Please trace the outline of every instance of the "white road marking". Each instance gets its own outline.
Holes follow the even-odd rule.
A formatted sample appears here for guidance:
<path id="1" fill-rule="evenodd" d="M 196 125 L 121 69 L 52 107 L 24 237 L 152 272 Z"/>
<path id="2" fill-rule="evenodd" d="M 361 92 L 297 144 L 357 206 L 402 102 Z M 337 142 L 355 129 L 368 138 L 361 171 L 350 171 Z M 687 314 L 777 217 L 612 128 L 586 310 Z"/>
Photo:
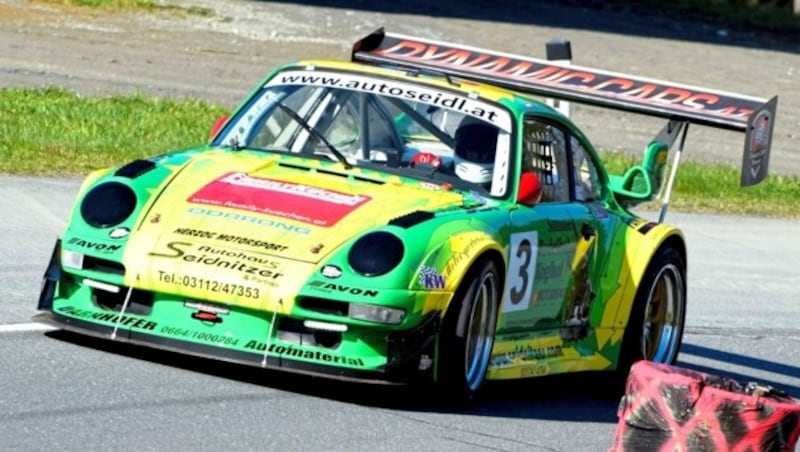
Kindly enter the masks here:
<path id="1" fill-rule="evenodd" d="M 0 334 L 5 333 L 25 332 L 46 331 L 51 331 L 57 329 L 57 328 L 44 324 L 35 322 L 27 322 L 29 323 L 1 324 L 0 325 Z"/>

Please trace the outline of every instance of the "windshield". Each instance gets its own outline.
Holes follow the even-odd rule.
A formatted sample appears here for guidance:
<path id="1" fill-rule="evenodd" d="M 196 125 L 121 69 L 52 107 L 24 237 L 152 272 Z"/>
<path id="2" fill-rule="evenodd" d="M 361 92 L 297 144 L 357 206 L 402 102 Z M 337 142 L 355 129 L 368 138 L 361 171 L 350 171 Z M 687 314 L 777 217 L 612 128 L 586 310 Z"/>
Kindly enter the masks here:
<path id="1" fill-rule="evenodd" d="M 348 168 L 354 166 L 370 167 L 396 174 L 500 197 L 506 195 L 510 154 L 510 116 L 507 111 L 493 104 L 448 91 L 390 80 L 332 72 L 295 70 L 277 74 L 237 115 L 214 144 L 241 148 L 315 156 L 341 162 Z"/>

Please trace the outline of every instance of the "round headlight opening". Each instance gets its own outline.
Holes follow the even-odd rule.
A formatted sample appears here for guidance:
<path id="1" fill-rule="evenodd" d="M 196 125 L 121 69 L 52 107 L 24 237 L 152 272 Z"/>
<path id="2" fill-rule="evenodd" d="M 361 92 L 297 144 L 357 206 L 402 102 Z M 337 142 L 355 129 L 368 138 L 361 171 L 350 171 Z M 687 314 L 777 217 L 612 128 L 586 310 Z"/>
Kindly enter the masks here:
<path id="1" fill-rule="evenodd" d="M 367 234 L 358 239 L 351 248 L 348 258 L 351 268 L 355 271 L 365 276 L 378 276 L 387 273 L 399 264 L 404 254 L 404 246 L 402 241 L 395 235 L 387 232 L 379 231 Z"/>
<path id="2" fill-rule="evenodd" d="M 96 228 L 105 228 L 117 225 L 129 217 L 136 207 L 136 195 L 130 187 L 119 182 L 105 182 L 91 189 L 83 199 L 80 209 L 81 214 L 85 222 Z"/>

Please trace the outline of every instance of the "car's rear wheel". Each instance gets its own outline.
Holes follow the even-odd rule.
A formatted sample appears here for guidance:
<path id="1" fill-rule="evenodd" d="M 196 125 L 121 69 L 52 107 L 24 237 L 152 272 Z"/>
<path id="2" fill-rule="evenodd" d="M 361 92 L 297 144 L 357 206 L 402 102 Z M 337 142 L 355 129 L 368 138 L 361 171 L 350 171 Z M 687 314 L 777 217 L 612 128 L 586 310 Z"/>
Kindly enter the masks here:
<path id="1" fill-rule="evenodd" d="M 628 325 L 624 334 L 621 353 L 617 371 L 621 379 L 626 378 L 632 363 L 641 360 L 648 360 L 659 363 L 672 364 L 676 361 L 683 336 L 686 308 L 686 266 L 682 255 L 674 248 L 667 248 L 660 251 L 651 262 L 640 284 L 632 309 Z"/>
<path id="2" fill-rule="evenodd" d="M 460 403 L 467 402 L 473 399 L 481 387 L 485 377 L 493 346 L 500 292 L 500 282 L 496 264 L 489 259 L 473 267 L 458 290 L 445 316 L 440 337 L 437 370 L 437 383 L 443 394 L 452 401 Z"/>

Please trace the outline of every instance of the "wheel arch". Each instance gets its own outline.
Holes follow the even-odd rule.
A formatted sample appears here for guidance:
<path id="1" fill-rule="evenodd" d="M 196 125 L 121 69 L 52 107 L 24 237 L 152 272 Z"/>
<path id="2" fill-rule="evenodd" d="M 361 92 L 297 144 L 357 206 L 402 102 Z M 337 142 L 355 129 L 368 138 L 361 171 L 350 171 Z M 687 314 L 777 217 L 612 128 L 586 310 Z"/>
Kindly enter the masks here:
<path id="1" fill-rule="evenodd" d="M 643 233 L 641 229 L 628 232 L 628 243 L 626 251 L 628 262 L 623 265 L 628 275 L 621 275 L 618 281 L 622 283 L 618 292 L 611 296 L 609 301 L 618 305 L 612 321 L 603 323 L 620 330 L 619 335 L 620 341 L 622 331 L 626 326 L 629 320 L 634 300 L 645 274 L 652 264 L 654 258 L 665 249 L 674 248 L 683 258 L 685 274 L 687 267 L 687 250 L 684 235 L 679 229 L 661 224 L 654 224 L 652 228 Z"/>
<path id="2" fill-rule="evenodd" d="M 498 285 L 498 290 L 501 296 L 501 302 L 504 288 L 506 269 L 504 256 L 499 249 L 491 247 L 487 247 L 480 252 L 475 254 L 458 280 L 452 293 L 453 295 L 443 308 L 441 313 L 442 318 L 453 303 L 458 297 L 460 291 L 463 290 L 464 282 L 468 280 L 482 265 L 488 261 L 492 261 L 497 269 Z M 499 301 L 498 306 L 498 314 L 501 303 Z"/>
<path id="3" fill-rule="evenodd" d="M 423 312 L 439 311 L 439 316 L 443 318 L 457 296 L 465 281 L 473 271 L 488 259 L 493 261 L 497 269 L 500 288 L 504 285 L 506 269 L 505 263 L 506 257 L 504 249 L 489 233 L 482 231 L 466 231 L 449 236 L 435 247 L 430 249 L 427 255 L 420 263 L 415 273 L 411 288 L 425 288 L 418 282 L 423 269 L 433 269 L 445 279 L 445 289 L 430 291 L 424 303 Z"/>
<path id="4" fill-rule="evenodd" d="M 615 375 L 618 384 L 623 384 L 630 366 L 639 359 L 651 359 L 657 362 L 672 364 L 677 357 L 679 352 L 685 327 L 687 300 L 686 261 L 686 244 L 678 230 L 677 233 L 664 235 L 660 241 L 656 242 L 635 284 L 630 284 L 630 307 L 618 314 L 618 326 L 622 321 L 621 328 L 616 331 L 621 340 L 615 367 Z M 657 309 L 654 331 L 658 332 L 654 337 L 650 331 L 651 314 L 648 307 L 656 283 L 660 285 L 662 274 L 667 275 L 674 270 L 672 281 L 681 284 L 680 295 L 661 295 L 655 306 L 665 306 Z M 671 277 L 666 276 L 665 282 Z"/>

